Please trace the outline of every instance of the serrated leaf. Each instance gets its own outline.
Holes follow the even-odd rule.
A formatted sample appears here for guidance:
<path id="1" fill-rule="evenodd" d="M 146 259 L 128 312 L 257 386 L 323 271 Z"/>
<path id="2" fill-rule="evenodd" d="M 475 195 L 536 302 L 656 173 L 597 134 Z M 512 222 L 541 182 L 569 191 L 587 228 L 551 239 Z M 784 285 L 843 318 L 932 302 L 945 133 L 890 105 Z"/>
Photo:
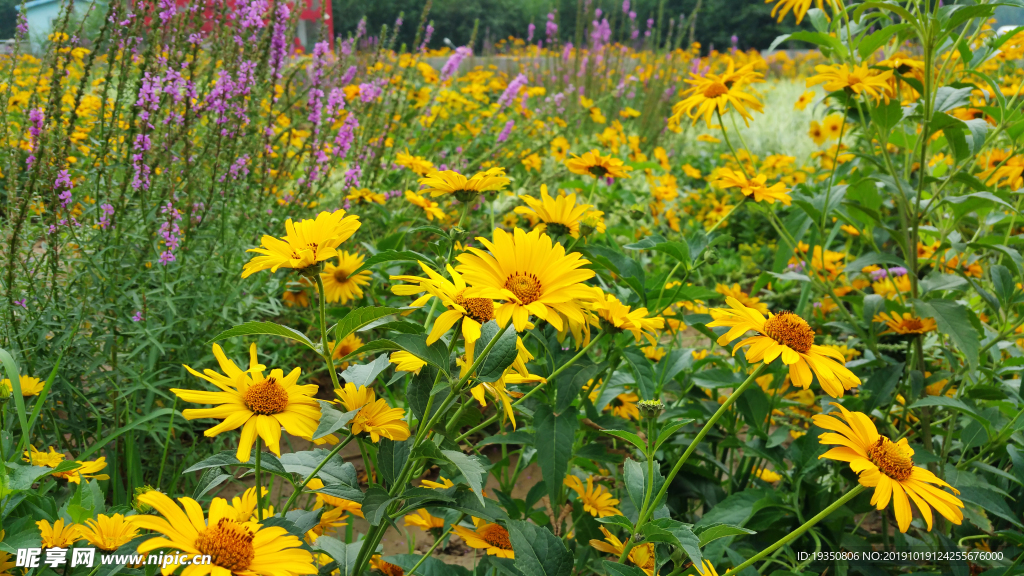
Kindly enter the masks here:
<path id="1" fill-rule="evenodd" d="M 570 367 L 557 379 L 555 388 L 556 392 L 555 413 L 561 413 L 567 410 L 577 398 L 589 380 L 597 377 L 606 367 L 605 363 L 597 364 L 585 363 L 581 361 Z"/>
<path id="2" fill-rule="evenodd" d="M 556 536 L 549 530 L 524 521 L 510 520 L 506 522 L 515 556 L 515 566 L 525 574 L 532 576 L 569 576 L 572 572 L 574 560 L 573 555 L 566 547 L 560 538 Z"/>
<path id="3" fill-rule="evenodd" d="M 482 493 L 483 485 L 486 474 L 486 470 L 477 460 L 458 451 L 448 450 L 440 450 L 444 457 L 457 467 L 465 478 L 470 488 L 477 496 L 481 504 L 486 503 Z"/>
<path id="4" fill-rule="evenodd" d="M 670 518 L 659 518 L 653 520 L 643 528 L 650 526 L 662 531 L 661 533 L 656 533 L 651 529 L 652 534 L 648 534 L 648 539 L 666 542 L 682 550 L 696 566 L 701 566 L 703 561 L 700 549 L 700 542 L 698 537 L 693 533 L 688 525 Z"/>
<path id="5" fill-rule="evenodd" d="M 665 426 L 658 437 L 655 446 L 655 450 L 659 449 L 663 443 L 670 439 L 680 428 L 694 421 L 693 419 L 680 419 Z"/>
<path id="6" fill-rule="evenodd" d="M 579 423 L 576 412 L 567 412 L 556 416 L 548 405 L 540 405 L 534 414 L 536 460 L 544 479 L 561 479 L 565 477 L 572 457 L 574 439 Z M 560 481 L 553 481 L 548 483 L 549 494 L 552 502 L 558 502 L 561 486 Z"/>
<path id="7" fill-rule="evenodd" d="M 231 337 L 237 336 L 254 335 L 275 335 L 290 339 L 301 343 L 313 350 L 317 350 L 316 345 L 312 342 L 302 333 L 292 328 L 271 322 L 248 322 L 223 331 L 207 343 L 208 344 Z"/>
<path id="8" fill-rule="evenodd" d="M 966 307 L 956 302 L 945 300 L 933 300 L 927 301 L 915 300 L 915 309 L 920 317 L 930 317 L 934 318 L 940 331 L 948 336 L 964 355 L 971 368 L 976 368 L 978 364 L 980 344 L 978 333 L 968 319 Z"/>
<path id="9" fill-rule="evenodd" d="M 325 535 L 320 537 L 313 543 L 312 548 L 316 551 L 322 552 L 332 558 L 337 564 L 342 576 L 351 576 L 359 553 L 364 543 L 363 541 L 359 541 L 347 544 Z"/>
<path id="10" fill-rule="evenodd" d="M 248 468 L 255 468 L 255 458 L 250 458 L 249 462 L 240 462 L 235 456 L 236 450 L 227 450 L 213 455 L 195 464 L 182 472 L 182 474 L 219 466 L 240 466 Z M 290 477 L 278 458 L 270 453 L 263 453 L 261 456 L 261 469 L 281 476 Z"/>
<path id="11" fill-rule="evenodd" d="M 281 458 L 281 464 L 288 471 L 305 477 L 312 473 L 321 462 L 330 455 L 330 450 L 318 449 L 283 454 Z M 320 467 L 317 476 L 326 484 L 343 484 L 358 489 L 357 473 L 352 463 L 344 462 L 340 455 L 336 455 Z"/>
<path id="12" fill-rule="evenodd" d="M 344 362 L 366 353 L 391 350 L 404 350 L 433 366 L 447 370 L 448 351 L 444 343 L 439 340 L 430 345 L 426 344 L 427 336 L 422 334 L 398 334 L 389 339 L 380 339 L 368 343 L 341 359 L 340 362 Z"/>
<path id="13" fill-rule="evenodd" d="M 483 382 L 493 382 L 501 378 L 504 372 L 514 361 L 518 353 L 517 346 L 517 335 L 515 330 L 510 324 L 498 338 L 501 331 L 496 321 L 491 320 L 481 325 L 481 337 L 475 344 L 477 353 L 481 353 L 492 340 L 497 337 L 497 341 L 481 362 L 477 370 L 476 378 Z"/>
<path id="14" fill-rule="evenodd" d="M 340 320 L 334 328 L 335 340 L 339 343 L 347 336 L 368 324 L 386 316 L 402 313 L 402 309 L 386 307 L 363 307 L 351 310 L 347 315 Z"/>
<path id="15" fill-rule="evenodd" d="M 209 468 L 204 472 L 196 486 L 195 490 L 193 491 L 192 498 L 198 501 L 207 493 L 232 477 L 231 475 L 223 473 L 219 468 Z"/>
<path id="16" fill-rule="evenodd" d="M 628 531 L 632 532 L 633 528 L 633 524 L 627 517 L 620 515 L 614 515 L 612 516 L 600 517 L 595 520 L 602 524 L 613 524 L 624 528 Z"/>
<path id="17" fill-rule="evenodd" d="M 413 439 L 409 439 L 399 442 L 386 438 L 381 438 L 378 448 L 377 465 L 380 472 L 388 485 L 393 485 L 395 481 L 399 476 L 409 457 L 411 451 Z"/>
<path id="18" fill-rule="evenodd" d="M 634 348 L 628 348 L 622 351 L 622 356 L 632 368 L 638 391 L 642 399 L 647 400 L 653 399 L 656 391 L 654 368 L 650 360 L 638 349 Z"/>
<path id="19" fill-rule="evenodd" d="M 359 410 L 344 412 L 335 408 L 336 404 L 328 401 L 318 400 L 321 408 L 321 417 L 317 429 L 313 435 L 313 439 L 320 439 L 342 429 L 358 414 Z"/>
<path id="20" fill-rule="evenodd" d="M 756 534 L 756 532 L 742 527 L 726 524 L 713 524 L 694 529 L 694 533 L 698 536 L 701 549 L 711 542 L 717 539 L 731 536 Z"/>
<path id="21" fill-rule="evenodd" d="M 604 429 L 600 431 L 627 441 L 633 445 L 642 452 L 646 451 L 646 442 L 636 434 L 628 431 L 611 429 Z"/>
<path id="22" fill-rule="evenodd" d="M 642 510 L 646 493 L 645 470 L 643 464 L 632 459 L 632 458 L 628 458 L 624 461 L 623 472 L 627 493 L 636 510 Z"/>
<path id="23" fill-rule="evenodd" d="M 646 573 L 640 569 L 634 566 L 623 564 L 608 560 L 604 560 L 603 565 L 606 576 L 646 576 Z"/>
<path id="24" fill-rule="evenodd" d="M 362 503 L 362 511 L 367 521 L 374 526 L 378 526 L 386 519 L 390 520 L 387 516 L 387 507 L 398 499 L 391 497 L 387 491 L 377 486 L 373 486 L 368 489 L 364 496 Z"/>
<path id="25" fill-rule="evenodd" d="M 390 364 L 389 359 L 387 354 L 381 354 L 372 362 L 368 364 L 355 364 L 350 366 L 339 374 L 345 382 L 354 384 L 358 388 L 371 386 L 379 374 L 385 370 Z"/>

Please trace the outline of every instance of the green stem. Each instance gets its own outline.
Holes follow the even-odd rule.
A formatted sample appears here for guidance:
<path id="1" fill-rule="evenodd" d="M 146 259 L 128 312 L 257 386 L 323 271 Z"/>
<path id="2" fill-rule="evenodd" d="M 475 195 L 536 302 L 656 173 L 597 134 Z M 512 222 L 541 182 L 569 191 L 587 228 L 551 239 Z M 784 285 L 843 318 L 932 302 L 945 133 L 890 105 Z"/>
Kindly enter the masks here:
<path id="1" fill-rule="evenodd" d="M 454 527 L 461 522 L 465 515 L 463 512 L 456 521 L 449 526 L 448 530 L 443 533 L 426 552 L 406 574 L 406 576 L 413 576 L 418 568 L 421 566 L 424 561 L 432 555 L 434 551 L 447 535 L 451 533 Z"/>
<path id="2" fill-rule="evenodd" d="M 170 422 L 165 440 L 165 444 L 162 455 L 158 474 L 158 478 L 156 487 L 159 491 L 162 482 L 162 478 L 167 457 L 171 435 L 172 435 L 174 418 L 178 397 L 175 396 L 170 417 Z"/>
<path id="3" fill-rule="evenodd" d="M 579 360 L 588 350 L 604 337 L 605 333 L 602 332 L 595 338 L 575 356 L 562 366 L 546 378 L 548 385 L 556 376 Z M 461 442 L 471 435 L 479 431 L 498 420 L 498 415 L 496 414 L 477 426 L 455 439 L 456 444 Z M 518 406 L 534 394 L 544 387 L 539 384 L 511 405 L 514 407 Z"/>
<path id="4" fill-rule="evenodd" d="M 257 435 L 256 444 L 255 471 L 256 485 L 257 519 L 260 523 L 263 521 L 262 488 L 261 473 L 262 475 L 261 466 L 262 438 Z"/>
<path id="5" fill-rule="evenodd" d="M 767 368 L 767 364 L 763 364 L 751 373 L 747 378 L 725 401 L 699 432 L 693 441 L 673 467 L 659 492 L 652 502 L 658 502 L 664 497 L 673 480 L 689 457 L 696 449 L 703 439 L 717 422 L 738 398 Z M 651 507 L 647 507 L 642 513 L 634 530 L 635 535 L 640 528 L 649 518 L 652 512 Z"/>
<path id="6" fill-rule="evenodd" d="M 731 569 L 721 576 L 733 576 L 767 556 L 782 546 L 794 540 L 799 537 L 809 529 L 865 490 L 865 486 L 858 484 L 838 500 L 799 527 L 756 555 L 735 568 Z"/>
<path id="7" fill-rule="evenodd" d="M 326 325 L 326 306 L 324 285 L 320 274 L 318 273 L 314 276 L 317 288 L 319 300 L 319 323 L 320 327 L 323 352 L 322 356 L 328 364 L 329 373 L 334 389 L 341 388 L 338 378 L 333 359 L 333 350 L 329 349 L 328 342 L 328 335 Z"/>
<path id="8" fill-rule="evenodd" d="M 350 433 L 345 440 L 339 443 L 314 469 L 302 482 L 300 485 L 295 487 L 295 490 L 281 511 L 289 511 L 300 494 L 302 490 L 319 472 L 324 466 L 356 437 Z"/>

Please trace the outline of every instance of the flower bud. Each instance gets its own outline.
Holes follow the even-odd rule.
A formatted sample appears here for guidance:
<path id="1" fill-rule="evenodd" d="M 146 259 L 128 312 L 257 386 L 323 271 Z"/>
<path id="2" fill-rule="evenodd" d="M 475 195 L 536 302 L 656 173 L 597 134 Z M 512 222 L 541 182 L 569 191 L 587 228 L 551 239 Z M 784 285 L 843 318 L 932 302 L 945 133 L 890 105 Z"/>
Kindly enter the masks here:
<path id="1" fill-rule="evenodd" d="M 637 407 L 642 417 L 647 418 L 656 418 L 665 410 L 665 405 L 659 400 L 642 400 L 637 403 Z"/>

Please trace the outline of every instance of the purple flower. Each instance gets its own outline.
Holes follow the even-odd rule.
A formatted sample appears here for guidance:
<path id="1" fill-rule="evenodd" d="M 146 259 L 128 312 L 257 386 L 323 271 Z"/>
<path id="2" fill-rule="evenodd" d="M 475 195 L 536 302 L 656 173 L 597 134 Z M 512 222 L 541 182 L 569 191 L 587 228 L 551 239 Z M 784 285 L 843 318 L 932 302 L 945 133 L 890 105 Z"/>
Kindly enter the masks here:
<path id="1" fill-rule="evenodd" d="M 803 273 L 806 267 L 806 263 L 802 261 L 795 264 L 790 264 L 787 266 L 787 270 L 798 273 Z"/>
<path id="2" fill-rule="evenodd" d="M 506 123 L 503 129 L 498 136 L 497 139 L 498 142 L 505 142 L 508 138 L 514 126 L 514 121 L 510 120 L 506 122 Z"/>
<path id="3" fill-rule="evenodd" d="M 382 94 L 382 89 L 375 83 L 364 83 L 359 85 L 360 92 L 359 93 L 361 102 L 366 103 L 370 103 Z"/>
<path id="4" fill-rule="evenodd" d="M 144 318 L 144 316 L 141 310 L 137 310 L 131 319 L 135 322 L 141 322 Z"/>
<path id="5" fill-rule="evenodd" d="M 630 0 L 624 0 L 622 5 L 622 9 L 623 13 L 629 13 L 630 11 Z"/>
<path id="6" fill-rule="evenodd" d="M 518 94 L 521 88 L 525 87 L 528 81 L 525 75 L 519 73 L 508 85 L 505 90 L 499 98 L 498 103 L 500 107 L 504 107 L 512 103 L 512 102 Z"/>
<path id="7" fill-rule="evenodd" d="M 546 32 L 547 41 L 550 46 L 557 39 L 558 27 L 555 21 L 555 12 L 554 11 L 547 13 Z"/>
<path id="8" fill-rule="evenodd" d="M 875 270 L 870 273 L 872 280 L 876 282 L 888 276 L 889 275 L 887 269 L 878 269 L 880 270 Z"/>
<path id="9" fill-rule="evenodd" d="M 527 43 L 532 43 L 532 42 L 536 28 L 535 24 L 532 22 L 530 22 L 527 30 L 528 34 Z"/>
<path id="10" fill-rule="evenodd" d="M 889 269 L 889 273 L 893 276 L 902 276 L 907 275 L 908 271 L 905 267 L 894 267 Z"/>
<path id="11" fill-rule="evenodd" d="M 467 56 L 471 56 L 473 52 L 472 49 L 466 46 L 462 46 L 457 48 L 455 52 L 449 58 L 443 66 L 440 75 L 440 81 L 444 82 L 453 76 L 457 71 L 462 62 Z"/>
<path id="12" fill-rule="evenodd" d="M 100 206 L 102 213 L 98 223 L 102 230 L 106 230 L 112 226 L 110 221 L 110 217 L 114 214 L 115 210 L 113 206 L 109 203 L 105 203 Z"/>
<path id="13" fill-rule="evenodd" d="M 429 23 L 426 27 L 423 41 L 419 49 L 420 51 L 424 51 L 429 43 L 431 39 L 435 29 L 432 23 Z"/>
<path id="14" fill-rule="evenodd" d="M 20 306 L 25 309 L 27 310 L 27 298 L 22 298 L 22 299 L 14 301 L 14 304 Z"/>
<path id="15" fill-rule="evenodd" d="M 731 49 L 733 52 L 737 51 L 738 47 L 738 36 L 734 34 L 730 37 Z"/>

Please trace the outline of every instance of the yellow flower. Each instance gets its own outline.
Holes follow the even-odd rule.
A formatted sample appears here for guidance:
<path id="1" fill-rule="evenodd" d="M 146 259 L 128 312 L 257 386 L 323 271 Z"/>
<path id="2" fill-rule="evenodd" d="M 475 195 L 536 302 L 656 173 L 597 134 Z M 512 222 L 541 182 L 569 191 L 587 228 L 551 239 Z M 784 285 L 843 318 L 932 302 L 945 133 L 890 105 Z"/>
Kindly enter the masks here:
<path id="1" fill-rule="evenodd" d="M 236 496 L 232 498 L 231 505 L 235 512 L 234 518 L 240 522 L 248 521 L 254 514 L 258 504 L 258 500 L 256 496 L 256 487 L 250 487 L 243 492 L 241 496 Z M 261 487 L 261 494 L 263 498 L 267 498 L 268 490 L 266 487 Z"/>
<path id="2" fill-rule="evenodd" d="M 836 65 L 819 65 L 814 68 L 818 74 L 807 79 L 807 86 L 811 86 L 824 83 L 824 89 L 830 92 L 841 90 L 857 95 L 866 94 L 876 101 L 884 98 L 887 103 L 889 99 L 889 81 L 892 76 L 892 70 L 879 71 L 870 69 L 865 62 L 852 68 L 848 64 Z"/>
<path id="3" fill-rule="evenodd" d="M 344 388 L 334 390 L 347 411 L 360 410 L 350 423 L 351 432 L 355 435 L 365 432 L 369 434 L 374 443 L 379 443 L 381 436 L 396 441 L 405 441 L 410 435 L 408 424 L 404 421 L 405 413 L 404 409 L 398 408 L 391 408 L 384 399 L 376 399 L 374 391 L 367 386 L 357 387 L 351 383 L 347 383 Z"/>
<path id="4" fill-rule="evenodd" d="M 375 569 L 385 576 L 404 576 L 404 569 L 399 566 L 395 565 L 383 560 L 380 555 L 375 555 L 371 557 L 370 563 L 371 567 Z"/>
<path id="5" fill-rule="evenodd" d="M 721 168 L 718 174 L 718 179 L 713 183 L 721 188 L 739 188 L 744 196 L 753 197 L 756 202 L 765 202 L 772 205 L 777 200 L 787 206 L 791 205 L 791 198 L 788 194 L 788 190 L 783 183 L 779 182 L 771 186 L 766 186 L 767 175 L 759 174 L 752 179 L 747 178 L 744 174 L 734 171 L 728 168 Z"/>
<path id="6" fill-rule="evenodd" d="M 702 179 L 702 174 L 699 170 L 687 163 L 682 166 L 683 172 L 689 177 L 697 180 Z"/>
<path id="7" fill-rule="evenodd" d="M 72 544 L 82 539 L 81 531 L 82 527 L 76 524 L 65 524 L 64 519 L 57 519 L 51 527 L 49 522 L 45 520 L 40 520 L 36 522 L 41 534 L 41 547 L 45 549 L 48 548 L 68 548 Z"/>
<path id="8" fill-rule="evenodd" d="M 923 334 L 928 332 L 937 330 L 937 326 L 936 321 L 932 318 L 920 318 L 915 316 L 910 313 L 903 313 L 902 316 L 898 313 L 890 313 L 882 312 L 873 316 L 873 322 L 885 323 L 888 328 L 880 334 L 892 333 L 901 334 Z"/>
<path id="9" fill-rule="evenodd" d="M 848 462 L 863 486 L 875 488 L 871 502 L 879 510 L 885 509 L 891 498 L 900 531 L 906 533 L 912 518 L 911 499 L 925 519 L 929 532 L 932 527 L 932 507 L 953 524 L 961 525 L 963 504 L 958 498 L 937 487 L 946 487 L 958 495 L 958 491 L 926 469 L 914 466 L 912 457 L 914 452 L 905 438 L 894 443 L 888 438 L 879 434 L 873 422 L 863 413 L 849 411 L 837 403 L 832 403 L 842 412 L 842 419 L 829 415 L 814 415 L 814 425 L 829 431 L 818 436 L 820 444 L 839 445 L 818 457 Z"/>
<path id="10" fill-rule="evenodd" d="M 549 195 L 547 184 L 542 184 L 540 188 L 541 192 L 541 200 L 529 195 L 519 196 L 529 207 L 520 206 L 514 207 L 514 212 L 525 215 L 534 215 L 539 218 L 542 223 L 535 228 L 543 232 L 547 231 L 557 237 L 568 234 L 575 238 L 579 238 L 579 226 L 584 215 L 592 206 L 588 204 L 576 204 L 576 194 L 560 195 L 556 198 Z"/>
<path id="11" fill-rule="evenodd" d="M 343 508 L 333 507 L 324 512 L 315 526 L 306 532 L 305 537 L 306 541 L 311 543 L 328 531 L 339 527 L 347 526 L 347 522 L 341 521 L 347 511 Z"/>
<path id="12" fill-rule="evenodd" d="M 435 169 L 433 164 L 429 161 L 421 157 L 412 155 L 407 150 L 404 152 L 398 152 L 396 156 L 395 164 L 409 169 L 421 176 L 425 176 Z"/>
<path id="13" fill-rule="evenodd" d="M 777 2 L 771 13 L 771 17 L 776 17 L 777 12 L 778 22 L 781 22 L 786 15 L 792 10 L 796 19 L 796 24 L 800 24 L 813 2 L 815 1 L 819 10 L 824 10 L 823 0 L 765 0 L 765 3 Z"/>
<path id="14" fill-rule="evenodd" d="M 654 544 L 650 542 L 633 546 L 628 555 L 628 559 L 642 570 L 649 576 L 654 576 L 655 561 Z M 617 557 L 621 556 L 625 549 L 625 544 L 612 534 L 612 533 L 602 526 L 598 526 L 605 536 L 605 541 L 594 539 L 590 540 L 590 545 L 594 548 L 600 551 L 611 554 Z"/>
<path id="15" fill-rule="evenodd" d="M 592 107 L 589 111 L 591 120 L 596 123 L 603 124 L 607 121 L 605 117 L 600 109 L 596 107 Z"/>
<path id="16" fill-rule="evenodd" d="M 389 359 L 390 363 L 396 364 L 395 371 L 411 372 L 418 375 L 422 367 L 427 363 L 410 353 L 405 351 L 396 351 L 391 354 Z"/>
<path id="17" fill-rule="evenodd" d="M 830 348 L 814 345 L 814 333 L 806 321 L 792 312 L 784 311 L 774 315 L 770 313 L 767 319 L 759 312 L 744 305 L 734 298 L 726 297 L 729 308 L 710 309 L 713 320 L 707 327 L 727 326 L 730 330 L 718 338 L 718 344 L 723 346 L 735 340 L 748 331 L 756 331 L 758 335 L 743 340 L 734 347 L 733 354 L 741 348 L 749 346 L 745 353 L 748 362 L 764 362 L 768 364 L 780 357 L 789 368 L 789 375 L 795 385 L 808 389 L 815 375 L 825 392 L 834 397 L 842 397 L 844 392 L 860 384 L 860 380 L 842 364 L 845 360 L 842 355 Z"/>
<path id="18" fill-rule="evenodd" d="M 419 509 L 414 512 L 404 517 L 404 526 L 415 526 L 426 532 L 432 529 L 444 528 L 444 519 L 436 517 L 432 515 L 424 509 Z"/>
<path id="19" fill-rule="evenodd" d="M 469 202 L 479 194 L 488 191 L 499 191 L 505 188 L 511 181 L 505 174 L 504 168 L 494 167 L 483 172 L 479 172 L 468 179 L 457 172 L 449 170 L 432 172 L 426 177 L 419 179 L 418 184 L 424 187 L 421 192 L 430 192 L 432 198 L 452 193 L 460 202 Z"/>
<path id="20" fill-rule="evenodd" d="M 184 510 L 166 495 L 154 490 L 139 496 L 139 501 L 153 507 L 161 515 L 138 515 L 129 517 L 129 521 L 141 528 L 160 533 L 165 537 L 154 537 L 139 545 L 138 553 L 143 554 L 159 549 L 175 549 L 190 555 L 196 554 L 209 555 L 213 564 L 188 566 L 185 571 L 191 576 L 225 576 L 229 574 L 271 576 L 291 576 L 317 573 L 312 554 L 300 548 L 302 544 L 298 537 L 291 535 L 282 527 L 266 527 L 254 522 L 239 522 L 234 517 L 234 510 L 223 498 L 214 498 L 210 505 L 208 522 L 200 505 L 194 499 L 183 497 L 178 499 Z M 180 567 L 171 563 L 161 570 L 165 576 L 172 574 Z"/>
<path id="21" fill-rule="evenodd" d="M 494 318 L 494 302 L 490 298 L 466 297 L 467 285 L 462 275 L 449 265 L 447 269 L 451 277 L 451 281 L 445 278 L 422 262 L 418 262 L 429 278 L 408 275 L 390 276 L 391 280 L 398 280 L 412 284 L 395 284 L 391 291 L 397 295 L 413 295 L 425 292 L 427 293 L 413 302 L 411 306 L 418 307 L 423 305 L 432 297 L 437 297 L 446 308 L 435 320 L 427 340 L 427 344 L 433 344 L 454 325 L 461 320 L 462 333 L 467 344 L 474 342 L 480 338 L 481 325 Z"/>
<path id="22" fill-rule="evenodd" d="M 826 142 L 828 137 L 821 125 L 815 120 L 811 120 L 809 127 L 809 135 L 816 145 L 820 146 Z"/>
<path id="23" fill-rule="evenodd" d="M 76 461 L 79 467 L 72 470 L 61 472 L 54 472 L 51 476 L 64 479 L 72 483 L 79 484 L 82 478 L 102 480 L 108 480 L 109 476 L 105 474 L 95 474 L 106 468 L 105 457 L 101 457 L 93 461 Z"/>
<path id="24" fill-rule="evenodd" d="M 328 348 L 333 349 L 332 358 L 335 360 L 340 360 L 353 353 L 364 345 L 363 340 L 353 333 L 350 333 L 338 343 L 331 341 L 328 342 Z M 335 367 L 342 369 L 346 369 L 351 362 L 345 362 Z M 361 354 L 356 357 L 363 357 Z"/>
<path id="25" fill-rule="evenodd" d="M 40 394 L 45 384 L 45 380 L 40 379 L 25 375 L 19 375 L 19 382 L 23 398 L 26 397 L 36 396 Z M 0 387 L 8 391 L 8 396 L 13 389 L 11 379 L 4 379 L 0 381 Z"/>
<path id="26" fill-rule="evenodd" d="M 416 193 L 410 190 L 405 190 L 405 198 L 411 203 L 421 208 L 424 212 L 428 220 L 434 220 L 443 221 L 447 218 L 445 212 L 439 207 L 439 203 L 430 200 L 424 196 Z"/>
<path id="27" fill-rule="evenodd" d="M 594 486 L 593 477 L 588 476 L 585 487 L 578 477 L 570 474 L 564 479 L 563 484 L 577 493 L 585 511 L 596 517 L 620 515 L 621 511 L 614 507 L 619 503 L 605 487 L 601 485 Z"/>
<path id="28" fill-rule="evenodd" d="M 703 559 L 702 563 L 703 567 L 703 571 L 700 567 L 694 566 L 700 576 L 719 576 L 714 567 L 712 563 L 708 559 Z"/>
<path id="29" fill-rule="evenodd" d="M 615 416 L 628 420 L 639 420 L 639 410 L 637 404 L 640 398 L 637 394 L 631 392 L 627 392 L 618 395 L 610 401 L 608 405 L 604 408 L 604 411 L 609 411 Z M 598 392 L 595 386 L 594 393 Z M 593 396 L 592 401 L 597 399 Z"/>
<path id="30" fill-rule="evenodd" d="M 762 314 L 767 314 L 768 310 L 767 305 L 761 302 L 759 297 L 750 297 L 747 293 L 743 292 L 738 283 L 735 283 L 730 287 L 724 284 L 716 284 L 715 291 L 727 297 L 731 297 L 736 299 L 746 306 L 758 311 Z"/>
<path id="31" fill-rule="evenodd" d="M 327 262 L 321 277 L 324 286 L 325 300 L 330 303 L 337 302 L 343 305 L 352 300 L 360 298 L 364 295 L 361 287 L 369 283 L 371 275 L 367 270 L 351 275 L 363 264 L 364 258 L 362 254 L 352 254 L 343 250 L 338 252 L 338 265 Z"/>
<path id="32" fill-rule="evenodd" d="M 824 132 L 829 139 L 837 139 L 841 137 L 844 129 L 845 117 L 840 114 L 831 114 L 823 119 L 822 124 L 822 128 Z"/>
<path id="33" fill-rule="evenodd" d="M 454 483 L 450 480 L 440 475 L 438 479 L 442 482 L 437 482 L 426 480 L 421 480 L 421 485 L 429 488 L 436 489 L 447 489 L 453 487 Z"/>
<path id="34" fill-rule="evenodd" d="M 564 161 L 568 153 L 570 145 L 567 139 L 563 136 L 557 136 L 551 143 L 551 155 L 560 162 Z"/>
<path id="35" fill-rule="evenodd" d="M 720 139 L 709 134 L 701 134 L 696 137 L 697 141 L 713 144 L 721 143 L 721 139 Z"/>
<path id="36" fill-rule="evenodd" d="M 612 156 L 603 157 L 598 149 L 594 149 L 579 156 L 575 154 L 564 162 L 571 173 L 582 175 L 588 175 L 598 178 L 625 178 L 633 168 L 624 165 L 622 161 Z"/>
<path id="37" fill-rule="evenodd" d="M 629 306 L 624 304 L 611 294 L 606 293 L 595 287 L 596 299 L 586 305 L 597 317 L 591 317 L 591 324 L 600 328 L 599 318 L 616 330 L 620 331 L 624 330 L 632 333 L 638 343 L 643 335 L 652 346 L 656 345 L 658 331 L 664 329 L 664 319 L 660 317 L 648 317 L 648 311 L 645 307 L 631 311 Z"/>
<path id="38" fill-rule="evenodd" d="M 138 527 L 128 522 L 122 514 L 115 514 L 111 517 L 101 514 L 95 519 L 89 519 L 85 521 L 86 526 L 81 528 L 81 536 L 91 544 L 104 551 L 111 552 L 116 550 L 123 545 L 131 541 L 138 534 Z"/>
<path id="39" fill-rule="evenodd" d="M 647 346 L 642 349 L 646 357 L 654 362 L 660 361 L 666 354 L 665 350 L 655 345 L 650 345 L 652 346 Z"/>
<path id="40" fill-rule="evenodd" d="M 263 235 L 261 247 L 248 250 L 260 254 L 246 263 L 243 269 L 242 278 L 246 278 L 256 272 L 269 269 L 274 273 L 280 268 L 304 269 L 317 263 L 337 256 L 337 247 L 351 236 L 360 226 L 357 216 L 346 216 L 344 210 L 339 210 L 332 213 L 322 211 L 315 220 L 305 219 L 296 224 L 289 218 L 286 222 L 286 236 L 280 239 L 267 235 Z"/>
<path id="41" fill-rule="evenodd" d="M 47 453 L 39 451 L 33 446 L 29 446 L 30 450 L 25 452 L 23 460 L 35 466 L 44 466 L 54 468 L 64 461 L 65 455 L 56 451 L 54 447 L 50 446 Z"/>
<path id="42" fill-rule="evenodd" d="M 850 225 L 845 224 L 840 226 L 841 230 L 853 237 L 857 237 L 861 235 L 861 232 L 856 228 Z"/>
<path id="43" fill-rule="evenodd" d="M 773 483 L 777 482 L 782 479 L 781 475 L 773 471 L 766 468 L 758 469 L 753 469 L 753 474 L 758 478 L 768 483 Z"/>
<path id="44" fill-rule="evenodd" d="M 685 113 L 695 124 L 698 118 L 702 117 L 710 128 L 712 115 L 716 112 L 725 114 L 730 104 L 741 116 L 747 125 L 752 118 L 750 110 L 761 112 L 764 106 L 756 97 L 743 91 L 743 86 L 749 83 L 761 81 L 762 75 L 754 70 L 753 62 L 736 69 L 732 58 L 726 57 L 728 64 L 727 70 L 721 74 L 708 73 L 702 76 L 692 73 L 686 82 L 692 86 L 684 94 L 685 98 L 673 106 L 671 118 L 678 122 Z"/>
<path id="45" fill-rule="evenodd" d="M 804 91 L 800 96 L 794 104 L 794 109 L 797 110 L 803 111 L 810 102 L 814 99 L 815 95 L 815 91 Z"/>
<path id="46" fill-rule="evenodd" d="M 623 118 L 633 118 L 638 117 L 641 115 L 640 111 L 634 109 L 630 107 L 626 107 L 618 113 Z"/>
<path id="47" fill-rule="evenodd" d="M 375 203 L 383 205 L 386 200 L 385 194 L 371 191 L 367 188 L 359 189 L 352 187 L 345 199 L 356 205 Z"/>
<path id="48" fill-rule="evenodd" d="M 497 524 L 489 523 L 474 517 L 473 522 L 476 529 L 472 530 L 462 526 L 454 526 L 453 531 L 462 538 L 466 545 L 473 548 L 486 550 L 486 554 L 503 558 L 515 558 L 508 531 Z"/>
<path id="49" fill-rule="evenodd" d="M 310 301 L 307 292 L 303 289 L 286 289 L 282 295 L 282 300 L 287 307 L 309 307 Z"/>
<path id="50" fill-rule="evenodd" d="M 258 434 L 272 453 L 280 456 L 280 440 L 282 427 L 291 434 L 310 439 L 317 428 L 320 416 L 320 408 L 314 397 L 317 391 L 316 384 L 300 386 L 296 384 L 301 372 L 301 368 L 295 368 L 286 377 L 281 369 L 275 369 L 264 377 L 265 366 L 258 362 L 256 344 L 250 346 L 250 367 L 245 372 L 226 356 L 219 345 L 213 344 L 213 352 L 224 374 L 208 369 L 201 374 L 185 364 L 186 371 L 215 385 L 220 391 L 203 391 L 176 389 L 170 390 L 187 402 L 219 405 L 213 408 L 183 410 L 185 419 L 212 418 L 224 420 L 219 424 L 206 430 L 203 435 L 212 437 L 226 431 L 242 428 L 236 458 L 242 462 L 249 462 L 252 447 Z"/>
<path id="51" fill-rule="evenodd" d="M 521 163 L 527 171 L 533 170 L 539 172 L 541 168 L 541 159 L 537 152 L 529 155 L 522 158 Z"/>

